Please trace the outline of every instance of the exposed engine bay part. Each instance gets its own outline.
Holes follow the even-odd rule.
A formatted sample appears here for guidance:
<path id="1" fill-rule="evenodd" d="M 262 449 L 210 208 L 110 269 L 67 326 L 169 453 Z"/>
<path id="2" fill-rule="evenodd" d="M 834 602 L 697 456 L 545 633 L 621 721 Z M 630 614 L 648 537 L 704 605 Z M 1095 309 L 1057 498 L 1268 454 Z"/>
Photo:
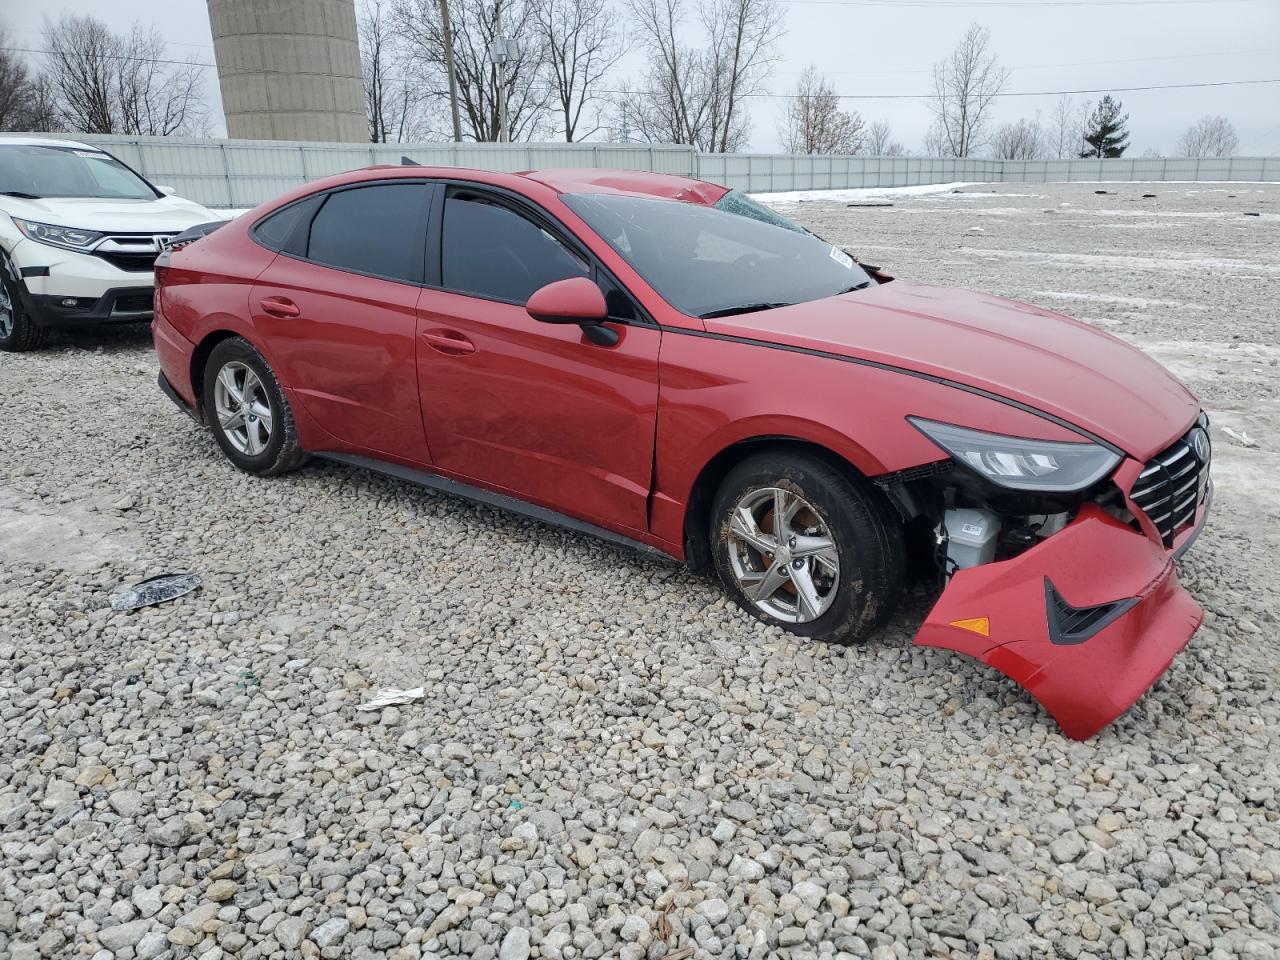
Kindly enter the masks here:
<path id="1" fill-rule="evenodd" d="M 945 511 L 939 530 L 939 538 L 945 538 L 946 548 L 947 573 L 992 562 L 996 555 L 997 539 L 1001 530 L 1001 521 L 993 511 L 973 508 L 955 508 Z"/>

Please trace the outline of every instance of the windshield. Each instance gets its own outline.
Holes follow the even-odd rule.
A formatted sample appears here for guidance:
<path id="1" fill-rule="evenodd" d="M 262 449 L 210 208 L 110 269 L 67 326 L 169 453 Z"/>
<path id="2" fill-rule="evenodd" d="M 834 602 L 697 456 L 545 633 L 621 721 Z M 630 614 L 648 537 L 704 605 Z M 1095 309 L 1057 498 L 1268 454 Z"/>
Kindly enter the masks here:
<path id="1" fill-rule="evenodd" d="M 8 144 L 0 143 L 0 193 L 36 198 L 85 198 L 155 200 L 158 196 L 148 183 L 115 158 L 104 152 L 90 149 L 44 145 Z"/>
<path id="2" fill-rule="evenodd" d="M 722 316 L 825 298 L 870 284 L 870 278 L 848 255 L 805 231 L 712 207 L 680 201 L 612 194 L 581 194 L 562 197 L 563 201 L 602 237 L 671 305 L 687 315 L 702 317 Z"/>
<path id="3" fill-rule="evenodd" d="M 747 194 L 737 190 L 731 190 L 716 203 L 715 208 L 736 214 L 804 234 L 810 234 L 808 230 L 753 199 Z"/>

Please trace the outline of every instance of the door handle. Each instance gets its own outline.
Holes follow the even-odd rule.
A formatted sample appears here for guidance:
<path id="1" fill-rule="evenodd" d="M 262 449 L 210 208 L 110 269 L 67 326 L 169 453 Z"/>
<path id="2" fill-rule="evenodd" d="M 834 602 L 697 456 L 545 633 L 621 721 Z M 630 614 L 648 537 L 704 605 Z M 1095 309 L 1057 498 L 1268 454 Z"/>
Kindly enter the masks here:
<path id="1" fill-rule="evenodd" d="M 300 308 L 294 303 L 286 298 L 280 297 L 266 297 L 259 301 L 261 309 L 269 315 L 281 318 L 294 318 L 300 316 Z"/>
<path id="2" fill-rule="evenodd" d="M 442 333 L 423 333 L 421 338 L 434 349 L 442 353 L 458 355 L 473 354 L 476 349 L 475 344 L 461 334 L 440 332 Z"/>

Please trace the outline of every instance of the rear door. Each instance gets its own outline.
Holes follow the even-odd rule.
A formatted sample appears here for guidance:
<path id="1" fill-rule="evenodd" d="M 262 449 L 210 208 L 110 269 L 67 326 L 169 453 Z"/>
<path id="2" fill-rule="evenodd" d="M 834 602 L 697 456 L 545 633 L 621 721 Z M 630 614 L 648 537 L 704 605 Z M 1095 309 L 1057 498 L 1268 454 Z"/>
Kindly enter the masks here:
<path id="1" fill-rule="evenodd" d="M 429 255 L 428 273 L 438 269 L 438 288 L 424 290 L 418 306 L 418 365 L 424 425 L 437 467 L 597 525 L 639 532 L 646 530 L 656 415 L 660 332 L 563 227 L 511 196 L 478 188 L 451 186 L 432 224 L 440 249 Z M 573 276 L 592 276 L 604 291 L 620 341 L 609 347 L 591 343 L 577 325 L 546 324 L 532 319 L 523 308 L 530 294 L 547 283 Z"/>
<path id="2" fill-rule="evenodd" d="M 289 208 L 255 228 L 255 240 L 279 244 L 280 253 L 252 287 L 249 306 L 253 321 L 282 379 L 309 414 L 338 439 L 369 452 L 426 464 L 430 461 L 421 422 L 416 371 L 416 305 L 423 283 L 425 239 L 433 186 L 420 180 L 360 183 L 299 202 L 300 212 L 287 220 Z"/>

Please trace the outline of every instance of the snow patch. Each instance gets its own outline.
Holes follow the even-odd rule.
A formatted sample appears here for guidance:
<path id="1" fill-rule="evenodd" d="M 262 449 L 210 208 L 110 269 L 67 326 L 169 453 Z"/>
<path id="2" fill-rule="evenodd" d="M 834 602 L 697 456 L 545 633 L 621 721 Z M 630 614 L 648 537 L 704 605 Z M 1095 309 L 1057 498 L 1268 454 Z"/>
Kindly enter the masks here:
<path id="1" fill-rule="evenodd" d="M 976 185 L 968 182 L 953 182 L 942 184 L 930 184 L 909 186 L 772 192 L 756 192 L 749 194 L 755 199 L 762 202 L 783 204 L 818 201 L 827 202 L 846 202 L 875 199 L 891 199 L 897 197 L 924 196 L 932 194 L 949 193 L 962 187 Z M 954 194 L 961 197 L 966 194 Z"/>
<path id="2" fill-rule="evenodd" d="M 112 513 L 109 504 L 82 501 L 61 505 L 55 512 L 37 501 L 21 499 L 8 490 L 0 489 L 0 553 L 6 561 L 22 565 L 42 565 L 75 573 L 87 573 L 109 562 L 135 559 L 142 545 L 121 518 Z"/>

